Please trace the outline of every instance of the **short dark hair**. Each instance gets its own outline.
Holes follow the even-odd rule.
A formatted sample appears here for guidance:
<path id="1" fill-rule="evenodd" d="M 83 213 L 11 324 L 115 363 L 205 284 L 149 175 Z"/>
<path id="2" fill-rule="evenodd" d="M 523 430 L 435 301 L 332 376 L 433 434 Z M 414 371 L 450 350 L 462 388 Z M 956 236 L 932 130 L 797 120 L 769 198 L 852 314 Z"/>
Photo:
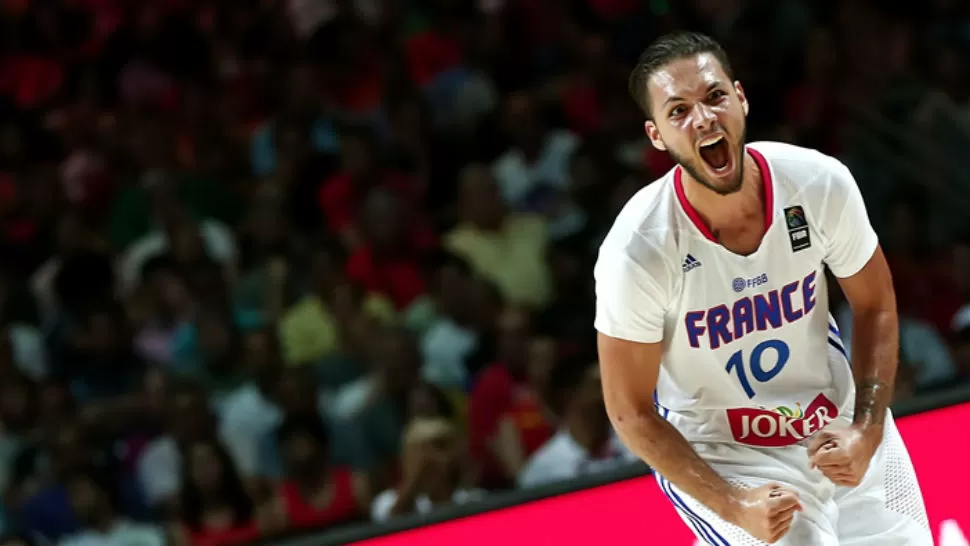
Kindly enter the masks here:
<path id="1" fill-rule="evenodd" d="M 705 53 L 711 54 L 718 60 L 727 76 L 733 81 L 734 75 L 725 51 L 717 41 L 706 35 L 695 32 L 681 31 L 662 36 L 649 45 L 640 56 L 636 65 L 630 75 L 628 82 L 628 89 L 631 95 L 650 120 L 652 119 L 647 88 L 648 80 L 656 71 L 673 61 Z"/>

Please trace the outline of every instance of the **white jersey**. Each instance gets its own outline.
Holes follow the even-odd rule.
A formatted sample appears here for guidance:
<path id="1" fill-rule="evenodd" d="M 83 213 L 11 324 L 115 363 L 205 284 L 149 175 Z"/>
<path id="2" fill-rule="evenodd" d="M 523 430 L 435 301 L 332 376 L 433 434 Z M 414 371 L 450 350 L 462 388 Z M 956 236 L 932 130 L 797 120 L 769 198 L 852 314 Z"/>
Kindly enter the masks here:
<path id="1" fill-rule="evenodd" d="M 747 256 L 736 255 L 718 244 L 684 195 L 679 167 L 637 193 L 620 213 L 600 249 L 595 271 L 597 302 L 595 326 L 603 335 L 643 343 L 664 342 L 664 354 L 655 395 L 657 407 L 690 442 L 735 442 L 758 447 L 781 447 L 798 443 L 837 418 L 851 418 L 855 386 L 836 323 L 829 313 L 825 265 L 839 278 L 854 275 L 869 261 L 877 247 L 877 237 L 871 226 L 858 188 L 848 169 L 836 159 L 816 151 L 776 142 L 757 142 L 746 147 L 763 175 L 767 230 L 757 252 Z"/>

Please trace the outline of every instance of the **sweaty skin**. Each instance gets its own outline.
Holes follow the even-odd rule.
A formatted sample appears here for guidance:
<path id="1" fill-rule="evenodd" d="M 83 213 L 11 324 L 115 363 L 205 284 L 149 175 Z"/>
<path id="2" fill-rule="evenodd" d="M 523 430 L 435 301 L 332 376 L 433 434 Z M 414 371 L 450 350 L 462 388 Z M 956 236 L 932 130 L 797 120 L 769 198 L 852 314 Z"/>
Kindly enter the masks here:
<path id="1" fill-rule="evenodd" d="M 655 148 L 668 151 L 684 169 L 684 184 L 688 200 L 724 247 L 743 256 L 757 250 L 764 235 L 764 224 L 761 176 L 744 151 L 745 119 L 749 107 L 740 84 L 730 81 L 714 55 L 704 53 L 672 61 L 655 72 L 647 82 L 651 119 L 644 123 L 646 132 Z M 604 394 L 610 419 L 625 444 L 666 479 L 724 519 L 739 526 L 758 538 L 773 543 L 787 532 L 793 513 L 801 508 L 795 492 L 774 484 L 751 490 L 740 489 L 725 481 L 695 452 L 683 435 L 658 414 L 652 403 L 663 353 L 663 343 L 639 343 L 597 334 Z M 882 439 L 883 423 L 891 395 L 898 354 L 898 324 L 891 278 L 883 253 L 879 248 L 858 273 L 838 280 L 854 313 L 852 368 L 857 389 L 853 427 L 842 431 L 822 431 L 810 454 L 812 463 L 837 484 L 857 485 Z M 699 145 L 719 136 L 728 144 L 730 157 L 725 167 L 714 168 L 702 158 Z"/>
<path id="2" fill-rule="evenodd" d="M 598 333 L 598 342 L 603 389 L 608 413 L 619 436 L 629 449 L 681 490 L 706 506 L 723 519 L 741 527 L 760 539 L 772 542 L 784 535 L 791 523 L 791 515 L 802 508 L 796 493 L 777 484 L 747 490 L 736 487 L 722 478 L 701 458 L 678 430 L 658 414 L 652 403 L 652 394 L 656 384 L 663 352 L 663 343 L 640 343 L 617 339 Z"/>

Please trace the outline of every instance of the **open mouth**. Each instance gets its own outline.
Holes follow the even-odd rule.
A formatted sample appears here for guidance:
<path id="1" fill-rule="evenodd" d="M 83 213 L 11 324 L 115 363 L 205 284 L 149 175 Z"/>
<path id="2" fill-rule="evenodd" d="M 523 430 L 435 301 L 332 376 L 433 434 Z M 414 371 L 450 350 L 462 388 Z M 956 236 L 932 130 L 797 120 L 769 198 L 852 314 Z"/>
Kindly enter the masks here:
<path id="1" fill-rule="evenodd" d="M 728 169 L 731 161 L 730 152 L 727 141 L 723 135 L 715 135 L 702 140 L 699 146 L 699 152 L 701 157 L 714 172 L 722 172 Z"/>

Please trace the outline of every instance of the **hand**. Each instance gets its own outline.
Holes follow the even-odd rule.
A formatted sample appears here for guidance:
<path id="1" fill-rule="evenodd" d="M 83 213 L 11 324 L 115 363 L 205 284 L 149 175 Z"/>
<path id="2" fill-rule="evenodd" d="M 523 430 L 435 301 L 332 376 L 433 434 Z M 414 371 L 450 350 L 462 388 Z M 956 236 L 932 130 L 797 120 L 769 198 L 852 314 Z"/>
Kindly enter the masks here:
<path id="1" fill-rule="evenodd" d="M 753 489 L 744 490 L 739 493 L 737 502 L 738 510 L 735 516 L 731 519 L 733 523 L 744 530 L 757 539 L 773 544 L 785 536 L 791 527 L 795 513 L 803 509 L 796 492 L 778 484 L 769 484 L 764 486 Z"/>
<path id="2" fill-rule="evenodd" d="M 402 456 L 402 481 L 406 484 L 412 486 L 417 486 L 424 481 L 425 476 L 429 469 L 433 467 L 433 460 L 427 442 L 421 440 L 410 438 L 406 438 Z"/>
<path id="3" fill-rule="evenodd" d="M 256 513 L 256 519 L 257 525 L 261 532 L 265 534 L 273 534 L 279 532 L 285 531 L 287 527 L 287 518 L 285 508 L 282 499 L 274 496 L 257 506 Z"/>
<path id="4" fill-rule="evenodd" d="M 871 459 L 881 440 L 881 434 L 876 434 L 855 425 L 845 429 L 837 430 L 824 429 L 813 437 L 808 449 L 812 469 L 817 468 L 836 485 L 856 487 L 862 480 L 869 466 Z"/>

